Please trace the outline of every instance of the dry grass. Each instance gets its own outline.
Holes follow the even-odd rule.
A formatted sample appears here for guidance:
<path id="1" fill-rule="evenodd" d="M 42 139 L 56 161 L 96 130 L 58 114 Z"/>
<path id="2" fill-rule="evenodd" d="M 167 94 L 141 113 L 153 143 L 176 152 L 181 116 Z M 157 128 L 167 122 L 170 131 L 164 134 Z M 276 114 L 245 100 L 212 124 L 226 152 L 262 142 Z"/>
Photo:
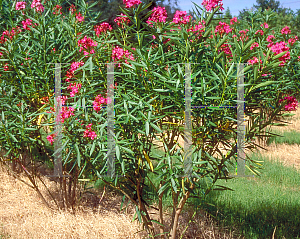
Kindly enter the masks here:
<path id="1" fill-rule="evenodd" d="M 293 166 L 298 170 L 300 170 L 300 154 L 299 156 L 300 149 L 300 145 L 295 144 L 291 145 L 285 144 L 280 144 L 276 145 L 274 141 L 273 143 L 272 143 L 268 146 L 264 143 L 263 146 L 266 150 L 261 149 L 257 149 L 263 156 L 267 156 L 271 159 L 280 159 L 278 160 L 284 164 L 282 165 L 289 166 Z M 279 133 L 292 131 L 292 130 L 300 132 L 300 110 L 299 108 L 291 113 L 296 114 L 292 117 L 289 117 L 282 120 L 288 122 L 288 126 L 271 126 L 270 128 L 271 132 L 275 130 Z"/>
<path id="2" fill-rule="evenodd" d="M 18 239 L 39 238 L 115 238 L 145 238 L 146 234 L 143 232 L 134 234 L 141 229 L 137 222 L 131 222 L 134 214 L 133 207 L 129 207 L 127 212 L 120 212 L 121 196 L 111 191 L 106 190 L 105 196 L 99 205 L 100 192 L 98 192 L 99 197 L 86 195 L 78 206 L 76 207 L 75 214 L 69 211 L 57 210 L 52 210 L 47 208 L 40 199 L 35 191 L 14 178 L 1 168 L 0 173 L 1 177 L 0 188 L 0 234 L 10 235 L 10 238 Z M 218 228 L 209 215 L 203 212 L 194 216 L 194 222 L 191 223 L 183 238 L 239 238 L 227 230 Z M 192 209 L 182 213 L 179 224 L 179 235 L 184 230 L 192 215 Z M 55 183 L 43 176 L 43 179 L 48 187 L 54 192 L 56 191 Z M 54 207 L 50 197 L 46 197 L 48 202 Z M 28 181 L 24 175 L 20 175 L 21 179 Z M 43 195 L 47 195 L 45 189 L 42 189 Z M 166 216 L 166 221 L 170 221 L 170 217 Z M 154 209 L 149 211 L 155 213 Z M 158 219 L 157 213 L 154 217 Z"/>
<path id="3" fill-rule="evenodd" d="M 131 222 L 134 214 L 134 210 L 132 206 L 125 212 L 120 212 L 121 196 L 107 189 L 102 201 L 98 203 L 103 191 L 94 191 L 99 196 L 88 195 L 84 195 L 83 199 L 76 208 L 75 213 L 67 211 L 49 210 L 43 203 L 34 190 L 18 180 L 15 179 L 0 167 L 0 238 L 26 239 L 33 238 L 61 238 L 143 238 L 147 235 L 143 233 L 134 234 L 141 229 L 137 222 Z M 209 215 L 202 211 L 196 215 L 182 238 L 225 238 L 242 238 L 229 230 L 217 225 Z M 300 166 L 299 145 L 276 145 L 272 144 L 267 147 L 268 151 L 261 151 L 262 154 L 266 154 L 272 158 L 275 156 L 279 158 L 287 165 L 295 165 L 299 170 Z M 180 218 L 178 234 L 180 235 L 188 224 L 193 212 L 192 208 L 183 212 Z M 284 130 L 300 130 L 300 109 L 291 121 L 291 125 L 287 127 L 275 127 Z M 43 176 L 43 180 L 53 193 L 57 192 L 57 188 L 54 182 Z M 50 197 L 46 196 L 47 200 L 54 209 L 54 204 Z M 45 188 L 39 183 L 43 195 L 47 195 Z M 29 182 L 24 175 L 19 176 L 27 182 Z M 183 146 L 183 139 L 181 138 L 178 142 Z M 158 215 L 153 214 L 155 218 L 158 219 Z M 170 221 L 169 215 L 165 221 Z M 157 212 L 153 210 L 149 211 L 153 213 Z"/>

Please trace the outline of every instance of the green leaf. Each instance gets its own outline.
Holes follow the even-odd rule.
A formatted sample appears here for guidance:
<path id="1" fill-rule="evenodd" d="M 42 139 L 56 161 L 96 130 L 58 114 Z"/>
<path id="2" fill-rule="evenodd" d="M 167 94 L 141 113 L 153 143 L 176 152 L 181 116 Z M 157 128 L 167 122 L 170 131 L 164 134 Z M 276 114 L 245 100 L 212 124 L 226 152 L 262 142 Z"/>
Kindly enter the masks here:
<path id="1" fill-rule="evenodd" d="M 157 126 L 151 122 L 150 121 L 150 125 L 156 130 L 160 133 L 163 131 Z"/>
<path id="2" fill-rule="evenodd" d="M 90 155 L 91 156 L 95 148 L 95 142 L 93 142 L 93 144 L 91 148 Z"/>
<path id="3" fill-rule="evenodd" d="M 163 192 L 167 190 L 170 186 L 168 183 L 165 183 L 160 189 L 159 187 L 158 194 L 159 195 L 163 193 Z"/>
<path id="4" fill-rule="evenodd" d="M 219 42 L 216 48 L 216 52 L 220 47 L 220 45 L 221 47 L 228 38 L 225 34 L 223 38 L 220 42 Z"/>
<path id="5" fill-rule="evenodd" d="M 175 192 L 176 194 L 177 192 L 177 188 L 175 180 L 172 178 L 171 179 L 172 186 Z"/>
<path id="6" fill-rule="evenodd" d="M 249 50 L 247 49 L 251 47 L 250 46 L 256 41 L 256 39 L 252 39 L 252 40 L 248 42 L 246 46 L 242 49 L 242 52 L 246 52 L 244 51 Z"/>
<path id="7" fill-rule="evenodd" d="M 252 90 L 256 90 L 255 89 L 263 87 L 277 82 L 278 81 L 265 81 L 267 82 L 263 82 L 253 87 Z"/>
<path id="8" fill-rule="evenodd" d="M 120 160 L 120 150 L 119 145 L 116 145 L 116 155 L 118 160 Z"/>
<path id="9" fill-rule="evenodd" d="M 272 57 L 271 60 L 273 61 L 281 57 L 287 53 L 287 51 L 283 52 L 282 52 Z"/>
<path id="10" fill-rule="evenodd" d="M 149 135 L 149 123 L 150 122 L 146 121 L 145 125 L 146 133 L 147 138 Z"/>
<path id="11" fill-rule="evenodd" d="M 78 146 L 79 145 L 75 144 L 75 148 L 77 152 L 77 160 L 78 166 L 80 169 L 81 158 Z"/>

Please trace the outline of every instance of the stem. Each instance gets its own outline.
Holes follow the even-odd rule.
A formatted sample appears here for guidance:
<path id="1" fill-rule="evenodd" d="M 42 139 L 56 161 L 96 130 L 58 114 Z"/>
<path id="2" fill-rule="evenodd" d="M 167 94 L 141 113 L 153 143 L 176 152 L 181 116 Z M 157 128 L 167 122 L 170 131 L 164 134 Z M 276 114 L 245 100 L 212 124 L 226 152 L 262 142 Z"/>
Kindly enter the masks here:
<path id="1" fill-rule="evenodd" d="M 170 239 L 176 239 L 176 232 L 178 224 L 179 216 L 188 198 L 190 194 L 190 191 L 187 191 L 180 201 L 179 205 L 176 210 L 175 215 L 172 231 L 171 229 L 171 235 Z M 196 184 L 192 184 L 190 188 L 190 189 L 194 189 L 195 185 Z"/>

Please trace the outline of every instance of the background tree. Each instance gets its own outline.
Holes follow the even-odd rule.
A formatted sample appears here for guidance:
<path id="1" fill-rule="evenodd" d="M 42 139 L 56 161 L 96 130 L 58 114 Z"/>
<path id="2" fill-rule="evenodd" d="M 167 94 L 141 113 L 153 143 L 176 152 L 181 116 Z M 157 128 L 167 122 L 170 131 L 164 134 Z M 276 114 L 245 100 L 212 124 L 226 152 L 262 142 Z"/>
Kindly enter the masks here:
<path id="1" fill-rule="evenodd" d="M 263 12 L 266 9 L 270 8 L 276 11 L 277 12 L 281 10 L 280 5 L 280 1 L 270 0 L 256 0 L 257 5 L 252 5 L 257 9 L 259 9 L 261 7 Z"/>

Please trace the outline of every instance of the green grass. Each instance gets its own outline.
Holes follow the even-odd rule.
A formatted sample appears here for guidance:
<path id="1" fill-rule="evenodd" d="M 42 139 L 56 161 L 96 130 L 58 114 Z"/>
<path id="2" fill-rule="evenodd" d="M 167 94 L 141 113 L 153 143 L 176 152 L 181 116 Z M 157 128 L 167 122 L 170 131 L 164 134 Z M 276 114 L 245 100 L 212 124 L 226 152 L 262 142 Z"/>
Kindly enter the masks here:
<path id="1" fill-rule="evenodd" d="M 275 131 L 273 129 L 272 133 L 274 133 L 282 136 L 283 137 L 277 136 L 272 137 L 267 140 L 267 145 L 269 145 L 273 142 L 277 143 L 275 144 L 280 144 L 285 143 L 290 145 L 295 144 L 300 144 L 300 132 L 294 130 L 290 131 L 285 131 L 283 132 Z"/>
<path id="2" fill-rule="evenodd" d="M 250 239 L 271 238 L 276 225 L 275 238 L 300 238 L 300 199 L 299 195 L 300 185 L 300 175 L 295 168 L 283 166 L 279 161 L 269 161 L 269 159 L 263 158 L 264 164 L 264 168 L 260 177 L 255 176 L 255 180 L 247 178 L 236 178 L 226 181 L 221 179 L 218 184 L 224 186 L 234 189 L 234 191 L 214 191 L 209 194 L 206 202 L 216 206 L 211 206 L 205 204 L 201 207 L 214 216 L 215 216 L 220 225 L 237 228 L 245 237 Z M 261 156 L 253 153 L 252 157 L 257 160 L 262 160 Z M 195 205 L 198 202 L 194 201 Z"/>

